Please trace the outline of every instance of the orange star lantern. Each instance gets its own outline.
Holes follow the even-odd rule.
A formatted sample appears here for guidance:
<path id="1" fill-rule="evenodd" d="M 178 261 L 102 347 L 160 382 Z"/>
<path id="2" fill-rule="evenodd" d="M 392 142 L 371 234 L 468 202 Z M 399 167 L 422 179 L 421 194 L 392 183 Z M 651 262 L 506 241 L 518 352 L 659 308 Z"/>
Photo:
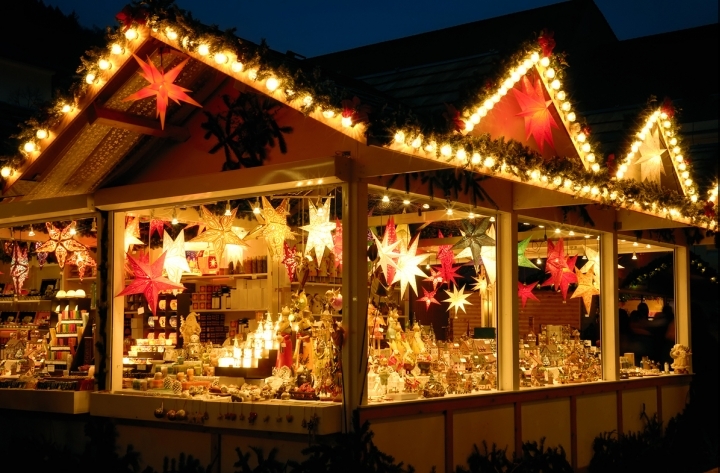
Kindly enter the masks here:
<path id="1" fill-rule="evenodd" d="M 527 77 L 523 76 L 522 81 L 522 85 L 523 91 L 513 88 L 512 91 L 522 111 L 517 115 L 524 118 L 527 138 L 533 137 L 542 153 L 544 144 L 547 143 L 554 149 L 554 145 L 551 128 L 559 128 L 549 109 L 553 101 L 545 99 L 543 87 L 539 78 L 538 78 L 534 87 Z"/>
<path id="2" fill-rule="evenodd" d="M 179 101 L 183 101 L 202 108 L 202 106 L 185 93 L 191 91 L 173 83 L 190 58 L 188 58 L 166 73 L 163 69 L 159 69 L 148 59 L 147 63 L 134 54 L 133 55 L 142 69 L 141 76 L 150 83 L 137 92 L 126 97 L 123 101 L 133 101 L 142 99 L 153 96 L 156 96 L 157 111 L 155 116 L 159 116 L 161 123 L 161 128 L 164 128 L 165 118 L 169 100 L 172 100 L 179 104 Z"/>
<path id="3" fill-rule="evenodd" d="M 71 232 L 75 225 L 74 220 L 71 224 L 61 230 L 57 229 L 52 223 L 46 221 L 46 225 L 50 239 L 45 242 L 35 250 L 39 253 L 48 252 L 46 253 L 54 252 L 60 268 L 64 268 L 66 259 L 69 252 L 82 251 L 86 251 L 86 247 L 82 244 L 74 239 Z"/>
<path id="4" fill-rule="evenodd" d="M 201 213 L 206 226 L 206 230 L 191 240 L 193 242 L 205 242 L 212 243 L 217 258 L 222 258 L 226 245 L 230 244 L 245 247 L 249 245 L 232 230 L 232 225 L 235 219 L 237 208 L 231 210 L 230 215 L 217 217 L 205 207 L 201 205 Z"/>
<path id="5" fill-rule="evenodd" d="M 132 294 L 144 294 L 151 312 L 156 313 L 158 298 L 158 293 L 165 290 L 184 289 L 182 284 L 175 283 L 162 276 L 166 253 L 162 253 L 159 258 L 150 265 L 145 258 L 136 259 L 130 254 L 127 255 L 129 265 L 135 277 L 128 286 L 115 296 L 117 297 Z"/>
<path id="6" fill-rule="evenodd" d="M 67 259 L 67 263 L 73 265 L 77 266 L 78 270 L 78 274 L 81 281 L 83 280 L 85 273 L 86 268 L 91 267 L 97 267 L 97 263 L 92 257 L 87 249 L 81 251 L 76 251 Z"/>

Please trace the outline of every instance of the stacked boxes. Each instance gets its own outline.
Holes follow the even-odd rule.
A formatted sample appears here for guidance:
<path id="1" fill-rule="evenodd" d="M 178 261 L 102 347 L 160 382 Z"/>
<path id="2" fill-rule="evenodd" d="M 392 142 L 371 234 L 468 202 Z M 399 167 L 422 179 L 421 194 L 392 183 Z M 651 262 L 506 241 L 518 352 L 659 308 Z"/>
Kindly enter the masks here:
<path id="1" fill-rule="evenodd" d="M 225 340 L 229 329 L 224 325 L 225 321 L 225 315 L 221 313 L 210 313 L 208 314 L 199 314 L 198 321 L 202 329 L 200 336 L 200 341 L 204 343 L 211 342 L 214 344 L 222 344 Z"/>

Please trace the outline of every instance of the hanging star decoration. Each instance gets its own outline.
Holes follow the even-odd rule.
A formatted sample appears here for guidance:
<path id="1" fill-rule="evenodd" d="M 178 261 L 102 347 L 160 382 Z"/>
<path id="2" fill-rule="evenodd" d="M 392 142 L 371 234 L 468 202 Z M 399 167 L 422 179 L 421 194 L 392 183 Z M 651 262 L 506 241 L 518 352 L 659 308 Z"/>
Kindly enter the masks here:
<path id="1" fill-rule="evenodd" d="M 573 256 L 571 257 L 566 257 L 565 267 L 562 268 L 545 281 L 544 285 L 548 285 L 551 280 L 555 288 L 555 289 L 562 292 L 563 300 L 566 301 L 568 289 L 570 284 L 577 284 L 578 280 L 574 270 L 577 256 Z"/>
<path id="2" fill-rule="evenodd" d="M 401 252 L 396 263 L 396 270 L 395 279 L 399 278 L 401 294 L 400 299 L 402 300 L 408 285 L 412 288 L 414 293 L 417 295 L 417 291 L 416 276 L 420 276 L 424 278 L 427 275 L 418 267 L 431 255 L 427 254 L 416 255 L 419 239 L 419 235 L 411 243 L 408 248 Z"/>
<path id="3" fill-rule="evenodd" d="M 201 206 L 201 214 L 206 227 L 204 232 L 198 234 L 191 242 L 207 242 L 212 244 L 215 251 L 215 257 L 221 259 L 225 251 L 225 246 L 229 244 L 237 245 L 247 247 L 247 243 L 234 232 L 232 227 L 237 211 L 237 207 L 233 209 L 229 215 L 216 216 L 209 210 L 205 206 Z"/>
<path id="4" fill-rule="evenodd" d="M 541 152 L 543 151 L 544 143 L 548 143 L 552 149 L 554 146 L 551 128 L 559 128 L 549 109 L 553 100 L 545 100 L 545 95 L 540 78 L 537 78 L 534 88 L 527 76 L 523 76 L 522 81 L 522 91 L 514 88 L 512 90 L 515 97 L 522 111 L 516 115 L 524 118 L 526 133 L 526 140 L 529 140 L 532 135 Z"/>
<path id="5" fill-rule="evenodd" d="M 398 242 L 398 249 L 397 247 L 398 254 L 402 249 L 403 243 L 397 237 L 396 227 L 394 221 L 394 217 L 390 216 L 386 225 L 385 229 L 385 233 L 383 235 L 383 244 L 387 245 L 391 245 Z M 395 266 L 388 266 L 387 271 L 385 274 L 388 285 L 394 284 L 395 280 Z"/>
<path id="6" fill-rule="evenodd" d="M 46 221 L 46 226 L 48 231 L 49 239 L 36 249 L 37 252 L 45 252 L 49 253 L 54 252 L 60 268 L 64 268 L 65 262 L 67 257 L 70 252 L 86 250 L 86 246 L 75 240 L 71 232 L 75 225 L 74 220 L 71 224 L 61 230 L 57 229 L 52 223 Z"/>
<path id="7" fill-rule="evenodd" d="M 521 300 L 522 309 L 525 308 L 528 299 L 532 299 L 539 302 L 539 300 L 532 291 L 539 282 L 535 282 L 528 285 L 526 285 L 522 282 L 518 282 L 518 296 Z"/>
<path id="8" fill-rule="evenodd" d="M 244 256 L 244 250 L 248 247 L 246 246 L 229 243 L 225 247 L 225 252 L 224 257 L 221 261 L 222 263 L 222 267 L 229 267 L 231 262 L 236 267 L 243 262 Z M 238 237 L 244 241 L 244 239 L 247 234 L 243 227 L 237 227 L 233 226 L 232 230 Z"/>
<path id="9" fill-rule="evenodd" d="M 377 263 L 385 276 L 387 284 L 390 285 L 391 281 L 389 278 L 389 270 L 392 269 L 394 276 L 397 265 L 396 261 L 399 256 L 399 253 L 395 251 L 400 242 L 396 241 L 388 244 L 387 231 L 381 242 L 374 233 L 372 234 L 375 241 L 377 252 Z"/>
<path id="10" fill-rule="evenodd" d="M 24 283 L 29 274 L 28 248 L 18 242 L 13 242 L 13 246 L 10 272 L 13 283 L 14 289 L 16 295 L 21 295 Z"/>
<path id="11" fill-rule="evenodd" d="M 283 242 L 284 248 L 284 257 L 282 263 L 286 269 L 289 281 L 293 281 L 298 264 L 298 261 L 296 257 L 296 248 L 293 246 L 291 249 L 287 242 Z"/>
<path id="12" fill-rule="evenodd" d="M 153 234 L 157 233 L 159 237 L 164 235 L 163 234 L 165 226 L 165 222 L 163 220 L 152 217 L 150 221 L 149 237 L 152 238 Z"/>
<path id="13" fill-rule="evenodd" d="M 178 236 L 173 240 L 170 234 L 163 230 L 163 251 L 165 255 L 164 268 L 167 274 L 168 279 L 174 283 L 179 284 L 181 280 L 183 273 L 190 273 L 190 269 L 185 252 L 185 247 L 184 230 L 180 230 Z"/>
<path id="14" fill-rule="evenodd" d="M 309 204 L 309 225 L 299 227 L 309 233 L 304 253 L 307 257 L 312 249 L 314 250 L 315 258 L 319 265 L 326 249 L 333 253 L 334 247 L 334 243 L 331 231 L 336 230 L 336 222 L 329 222 L 330 214 L 330 200 L 328 197 L 323 204 L 317 206 L 311 201 Z"/>
<path id="15" fill-rule="evenodd" d="M 442 302 L 449 302 L 448 312 L 454 308 L 454 314 L 457 319 L 457 314 L 459 309 L 466 313 L 465 304 L 472 305 L 471 303 L 466 300 L 473 294 L 471 293 L 464 294 L 464 290 L 465 286 L 462 286 L 459 292 L 457 286 L 452 286 L 452 292 L 445 290 L 445 292 L 450 297 Z"/>
<path id="16" fill-rule="evenodd" d="M 661 175 L 665 173 L 662 157 L 668 150 L 661 143 L 658 129 L 656 125 L 652 132 L 647 135 L 638 149 L 639 156 L 633 164 L 640 166 L 641 176 L 641 181 L 647 180 L 653 183 L 660 183 Z"/>
<path id="17" fill-rule="evenodd" d="M 91 253 L 87 250 L 73 252 L 71 256 L 67 259 L 67 263 L 76 266 L 78 270 L 79 279 L 82 281 L 85 275 L 86 268 L 96 268 L 97 264 L 90 254 Z"/>
<path id="18" fill-rule="evenodd" d="M 283 260 L 284 256 L 283 245 L 286 239 L 295 240 L 294 234 L 287 225 L 287 220 L 289 200 L 285 198 L 276 209 L 274 208 L 264 195 L 262 198 L 262 208 L 260 213 L 255 216 L 262 223 L 253 230 L 249 236 L 262 236 L 265 240 L 272 257 L 274 261 L 279 262 Z"/>
<path id="19" fill-rule="evenodd" d="M 116 297 L 133 294 L 144 294 L 150 311 L 155 314 L 157 309 L 158 293 L 165 290 L 181 290 L 185 288 L 182 284 L 174 283 L 162 275 L 166 254 L 164 252 L 151 265 L 146 258 L 141 257 L 137 259 L 130 254 L 127 255 L 129 265 L 133 273 L 134 278 Z"/>
<path id="20" fill-rule="evenodd" d="M 475 283 L 471 288 L 473 291 L 484 292 L 486 291 L 488 287 L 488 283 L 486 277 L 482 275 L 478 277 L 473 277 Z"/>
<path id="21" fill-rule="evenodd" d="M 140 232 L 139 229 L 139 218 L 133 217 L 129 217 L 126 224 L 124 235 L 124 252 L 127 253 L 133 245 L 144 245 L 143 241 L 139 239 Z"/>
<path id="22" fill-rule="evenodd" d="M 517 252 L 518 256 L 518 267 L 525 267 L 533 269 L 540 269 L 536 265 L 531 262 L 525 255 L 526 249 L 530 242 L 531 238 L 530 236 L 524 240 L 518 243 L 518 248 Z"/>
<path id="23" fill-rule="evenodd" d="M 458 268 L 454 267 L 455 256 L 452 245 L 438 245 L 437 259 L 441 264 L 439 272 L 443 282 L 447 282 L 450 285 L 457 285 L 457 280 L 460 276 L 458 273 Z M 441 239 L 445 237 L 440 230 L 437 237 Z"/>
<path id="24" fill-rule="evenodd" d="M 48 252 L 44 251 L 38 251 L 38 247 L 39 248 L 44 244 L 41 242 L 35 242 L 35 250 L 39 268 L 42 269 L 45 263 L 47 262 Z"/>
<path id="25" fill-rule="evenodd" d="M 600 292 L 593 283 L 594 275 L 594 270 L 591 269 L 584 273 L 575 268 L 575 272 L 577 280 L 577 286 L 571 297 L 572 298 L 581 297 L 586 309 L 586 313 L 589 314 L 591 307 L 593 295 L 599 295 Z"/>
<path id="26" fill-rule="evenodd" d="M 336 227 L 335 231 L 333 235 L 333 241 L 335 257 L 334 263 L 336 268 L 340 268 L 342 266 L 343 252 L 343 242 L 342 244 L 343 237 L 342 222 L 338 219 L 336 219 Z"/>
<path id="27" fill-rule="evenodd" d="M 149 84 L 138 91 L 126 97 L 123 101 L 133 101 L 155 96 L 156 98 L 156 114 L 160 119 L 162 129 L 164 129 L 166 114 L 169 102 L 171 100 L 178 104 L 182 101 L 202 108 L 202 105 L 197 102 L 185 93 L 191 91 L 174 83 L 180 73 L 190 58 L 185 59 L 175 67 L 166 73 L 162 68 L 158 69 L 148 57 L 147 63 L 134 54 L 133 55 L 142 69 L 141 75 Z"/>
<path id="28" fill-rule="evenodd" d="M 495 246 L 495 242 L 494 238 L 489 237 L 486 233 L 491 223 L 489 218 L 483 218 L 478 221 L 462 220 L 463 229 L 461 230 L 462 238 L 452 247 L 459 249 L 467 249 L 470 253 L 473 263 L 476 268 L 480 266 L 482 259 L 482 254 L 481 250 L 483 246 Z M 463 250 L 461 254 L 466 253 Z M 461 258 L 459 253 L 458 258 Z"/>
<path id="29" fill-rule="evenodd" d="M 445 281 L 439 271 L 435 271 L 432 267 L 428 270 L 430 271 L 430 275 L 423 280 L 426 281 L 432 282 L 433 286 L 433 289 L 435 289 Z"/>
<path id="30" fill-rule="evenodd" d="M 481 249 L 481 257 L 485 271 L 489 284 L 495 284 L 497 272 L 497 267 L 496 246 L 483 245 Z M 486 235 L 494 242 L 496 238 L 495 226 L 491 225 L 486 232 Z"/>
<path id="31" fill-rule="evenodd" d="M 424 302 L 426 306 L 426 312 L 432 304 L 436 304 L 441 305 L 435 298 L 437 292 L 437 288 L 433 288 L 430 292 L 423 287 L 422 288 L 424 295 L 422 298 L 417 299 L 418 302 Z"/>

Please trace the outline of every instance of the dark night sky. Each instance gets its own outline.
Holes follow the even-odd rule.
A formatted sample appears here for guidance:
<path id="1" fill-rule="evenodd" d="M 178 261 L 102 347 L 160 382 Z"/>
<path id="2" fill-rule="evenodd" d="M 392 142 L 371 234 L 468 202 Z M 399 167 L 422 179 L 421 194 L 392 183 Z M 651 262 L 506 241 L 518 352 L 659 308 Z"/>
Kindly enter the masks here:
<path id="1" fill-rule="evenodd" d="M 289 49 L 309 57 L 502 15 L 559 2 L 548 0 L 511 0 L 500 2 L 491 2 L 475 0 L 398 0 L 392 1 L 364 0 L 360 2 L 349 2 L 334 0 L 277 1 L 207 0 L 175 0 L 180 7 L 191 11 L 196 18 L 207 24 L 216 24 L 222 28 L 236 27 L 238 36 L 257 42 L 264 37 L 271 48 L 281 51 Z M 618 0 L 595 0 L 620 40 L 718 22 L 718 0 L 635 0 L 622 2 Z M 46 4 L 57 6 L 65 13 L 76 12 L 82 25 L 102 27 L 115 24 L 114 15 L 130 0 L 45 0 Z"/>

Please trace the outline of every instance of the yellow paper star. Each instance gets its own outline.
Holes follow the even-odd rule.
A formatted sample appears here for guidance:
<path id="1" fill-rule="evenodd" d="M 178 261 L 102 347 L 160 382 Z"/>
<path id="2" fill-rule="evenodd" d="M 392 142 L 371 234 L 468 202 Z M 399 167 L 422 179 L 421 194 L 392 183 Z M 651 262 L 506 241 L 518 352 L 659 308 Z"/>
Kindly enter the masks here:
<path id="1" fill-rule="evenodd" d="M 139 218 L 130 217 L 126 226 L 124 234 L 124 252 L 127 254 L 129 250 L 132 245 L 144 245 L 143 241 L 139 240 Z"/>
<path id="2" fill-rule="evenodd" d="M 183 272 L 189 273 L 190 271 L 185 252 L 184 242 L 184 232 L 182 229 L 175 240 L 165 231 L 163 233 L 163 250 L 166 255 L 164 263 L 164 268 L 167 274 L 168 279 L 175 283 L 180 283 Z"/>
<path id="3" fill-rule="evenodd" d="M 668 151 L 661 143 L 658 129 L 656 127 L 643 141 L 638 150 L 640 156 L 636 160 L 633 164 L 640 166 L 641 174 L 641 182 L 646 180 L 660 184 L 661 174 L 666 174 L 662 160 L 662 156 Z"/>
<path id="4" fill-rule="evenodd" d="M 72 234 L 72 230 L 75 225 L 74 220 L 71 224 L 59 231 L 51 222 L 46 222 L 46 226 L 48 230 L 49 239 L 36 249 L 36 253 L 49 253 L 54 252 L 60 268 L 64 267 L 66 258 L 69 252 L 82 251 L 87 250 L 86 246 L 75 240 Z"/>
<path id="5" fill-rule="evenodd" d="M 448 308 L 448 311 L 455 309 L 454 314 L 457 319 L 457 315 L 458 309 L 461 309 L 465 314 L 466 312 L 464 305 L 473 305 L 469 302 L 467 300 L 473 293 L 464 294 L 464 286 L 461 287 L 459 292 L 457 286 L 452 286 L 452 292 L 445 290 L 445 292 L 450 297 L 442 302 L 449 302 L 450 304 Z"/>
<path id="6" fill-rule="evenodd" d="M 205 231 L 191 240 L 193 242 L 207 242 L 212 243 L 218 260 L 222 258 L 226 245 L 231 244 L 243 246 L 249 246 L 238 235 L 233 232 L 232 225 L 235 219 L 237 208 L 231 210 L 230 215 L 216 216 L 205 207 L 201 206 L 202 217 L 205 223 L 206 227 Z"/>
<path id="7" fill-rule="evenodd" d="M 330 199 L 326 199 L 323 205 L 316 207 L 313 202 L 309 202 L 309 225 L 299 227 L 308 232 L 308 237 L 305 249 L 305 256 L 309 255 L 310 251 L 314 249 L 316 259 L 319 264 L 326 248 L 332 252 L 334 249 L 333 237 L 331 232 L 336 229 L 336 222 L 329 222 L 330 214 Z"/>
<path id="8" fill-rule="evenodd" d="M 378 265 L 380 266 L 384 275 L 385 275 L 387 284 L 392 284 L 393 281 L 389 280 L 388 267 L 397 268 L 397 264 L 396 261 L 399 256 L 398 252 L 394 251 L 401 242 L 398 240 L 391 244 L 388 243 L 387 231 L 381 242 L 373 232 L 372 234 L 377 250 Z"/>
<path id="9" fill-rule="evenodd" d="M 295 240 L 294 234 L 287 225 L 287 208 L 289 204 L 289 200 L 285 198 L 277 208 L 273 208 L 269 201 L 263 195 L 262 200 L 262 207 L 261 213 L 255 216 L 262 224 L 251 232 L 251 236 L 261 235 L 265 240 L 274 261 L 281 262 L 284 258 L 284 243 L 286 239 Z"/>
<path id="10" fill-rule="evenodd" d="M 590 269 L 584 274 L 575 267 L 575 271 L 578 279 L 578 284 L 571 298 L 582 297 L 587 313 L 589 314 L 592 302 L 593 295 L 597 295 L 601 293 L 593 284 L 594 274 L 594 270 Z"/>
<path id="11" fill-rule="evenodd" d="M 426 277 L 425 273 L 418 267 L 431 255 L 427 254 L 416 255 L 419 239 L 419 235 L 412 242 L 408 248 L 399 254 L 396 267 L 395 281 L 399 278 L 400 282 L 401 296 L 402 300 L 408 284 L 412 287 L 414 293 L 417 294 L 416 276 Z"/>

